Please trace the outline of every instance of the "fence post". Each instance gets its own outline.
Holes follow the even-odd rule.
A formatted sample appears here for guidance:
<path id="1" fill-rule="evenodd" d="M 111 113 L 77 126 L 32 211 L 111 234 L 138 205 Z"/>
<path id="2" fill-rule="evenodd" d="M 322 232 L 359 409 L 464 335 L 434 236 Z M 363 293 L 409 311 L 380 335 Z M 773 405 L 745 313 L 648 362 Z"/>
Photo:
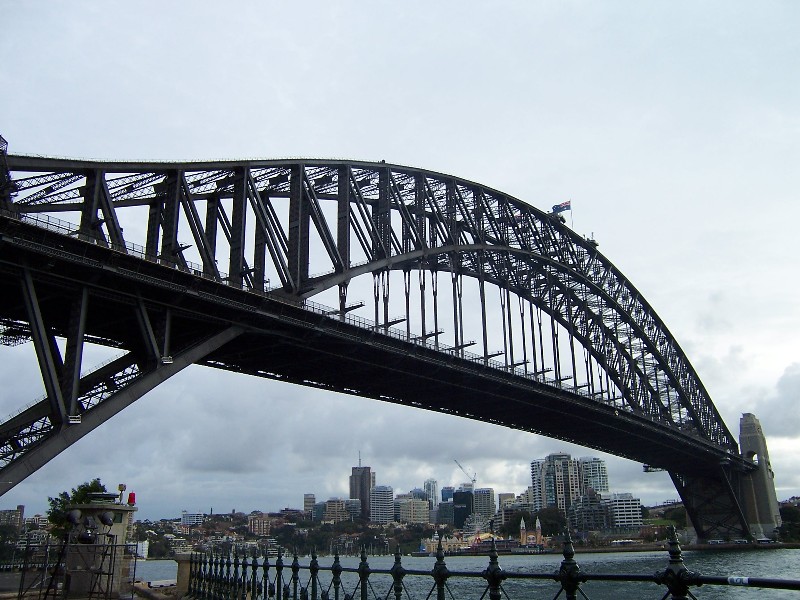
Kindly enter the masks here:
<path id="1" fill-rule="evenodd" d="M 232 577 L 232 587 L 228 596 L 232 600 L 239 600 L 240 581 L 239 562 L 238 550 L 234 550 L 233 570 Z"/>
<path id="2" fill-rule="evenodd" d="M 368 591 L 370 569 L 367 560 L 367 556 L 365 546 L 362 546 L 361 555 L 361 559 L 358 567 L 358 571 L 361 589 L 361 600 L 369 600 Z"/>
<path id="3" fill-rule="evenodd" d="M 318 578 L 319 566 L 316 553 L 315 548 L 312 548 L 311 559 L 309 569 L 311 580 L 311 600 L 317 600 L 318 588 Z"/>
<path id="4" fill-rule="evenodd" d="M 249 564 L 248 559 L 248 553 L 249 552 L 245 551 L 242 562 L 242 568 L 241 581 L 240 594 L 238 600 L 246 600 L 248 592 L 250 588 L 250 583 L 248 571 Z"/>
<path id="5" fill-rule="evenodd" d="M 654 579 L 658 584 L 667 586 L 673 600 L 684 600 L 688 598 L 688 594 L 689 586 L 701 586 L 700 573 L 688 570 L 683 562 L 681 549 L 677 538 L 677 534 L 674 526 L 669 526 L 668 530 L 669 540 L 669 554 L 670 558 L 668 567 L 664 570 L 656 573 Z"/>
<path id="6" fill-rule="evenodd" d="M 403 578 L 405 574 L 405 570 L 401 563 L 401 558 L 400 547 L 398 544 L 395 555 L 395 561 L 390 571 L 393 579 L 393 586 L 395 598 L 397 600 L 401 600 L 403 589 Z"/>
<path id="7" fill-rule="evenodd" d="M 250 588 L 251 600 L 258 600 L 263 597 L 263 593 L 266 593 L 268 580 L 268 571 L 267 573 L 268 563 L 266 557 L 264 557 L 263 575 L 265 575 L 259 583 L 258 574 L 259 565 L 258 560 L 258 552 L 256 549 L 253 553 L 251 567 L 251 575 Z"/>
<path id="8" fill-rule="evenodd" d="M 341 580 L 341 574 L 343 570 L 341 566 L 338 551 L 337 549 L 334 556 L 334 562 L 331 569 L 333 575 L 332 580 L 334 587 L 334 599 L 339 600 L 340 596 Z"/>
<path id="9" fill-rule="evenodd" d="M 489 600 L 501 600 L 502 596 L 502 582 L 507 578 L 507 574 L 503 572 L 502 568 L 499 565 L 495 539 L 491 539 L 490 562 L 488 568 L 483 571 L 482 576 L 487 581 L 489 592 Z"/>
<path id="10" fill-rule="evenodd" d="M 207 598 L 208 584 L 208 560 L 209 558 L 207 553 L 203 552 L 201 556 L 200 572 L 199 577 L 199 590 L 198 597 L 204 600 Z"/>
<path id="11" fill-rule="evenodd" d="M 293 559 L 291 567 L 292 573 L 293 590 L 293 594 L 292 598 L 295 600 L 298 598 L 299 572 L 300 568 L 299 560 L 296 548 L 293 554 Z"/>
<path id="12" fill-rule="evenodd" d="M 275 566 L 276 568 L 275 586 L 277 600 L 282 600 L 283 584 L 283 579 L 282 574 L 283 568 L 282 549 L 278 549 L 278 555 Z"/>
<path id="13" fill-rule="evenodd" d="M 437 590 L 437 600 L 446 600 L 445 590 L 447 579 L 450 575 L 444 560 L 444 552 L 442 548 L 441 537 L 437 546 L 436 561 L 433 569 L 431 573 L 434 579 Z"/>
<path id="14" fill-rule="evenodd" d="M 555 580 L 560 582 L 563 590 L 565 591 L 567 600 L 577 600 L 577 591 L 581 583 L 587 580 L 581 573 L 577 563 L 574 559 L 575 552 L 569 529 L 565 527 L 564 534 L 564 541 L 563 552 L 564 560 L 562 560 L 559 571 L 555 575 Z"/>

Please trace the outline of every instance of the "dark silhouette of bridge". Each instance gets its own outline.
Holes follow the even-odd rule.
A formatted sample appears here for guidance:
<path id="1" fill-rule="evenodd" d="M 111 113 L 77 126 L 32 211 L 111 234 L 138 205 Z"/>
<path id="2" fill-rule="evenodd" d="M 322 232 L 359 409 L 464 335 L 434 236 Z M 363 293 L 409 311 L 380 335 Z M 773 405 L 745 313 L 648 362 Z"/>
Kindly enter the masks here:
<path id="1" fill-rule="evenodd" d="M 4 140 L 0 157 L 0 339 L 5 345 L 33 342 L 46 395 L 0 425 L 0 494 L 16 484 L 77 440 L 183 368 L 197 364 L 492 422 L 594 448 L 669 471 L 700 538 L 742 537 L 773 529 L 777 503 L 759 488 L 772 485 L 765 445 L 743 456 L 687 357 L 647 301 L 591 241 L 570 230 L 558 214 L 545 212 L 491 188 L 452 176 L 384 163 L 298 159 L 199 163 L 105 162 L 7 155 Z M 115 356 L 99 366 L 82 364 L 86 346 L 107 346 Z"/>

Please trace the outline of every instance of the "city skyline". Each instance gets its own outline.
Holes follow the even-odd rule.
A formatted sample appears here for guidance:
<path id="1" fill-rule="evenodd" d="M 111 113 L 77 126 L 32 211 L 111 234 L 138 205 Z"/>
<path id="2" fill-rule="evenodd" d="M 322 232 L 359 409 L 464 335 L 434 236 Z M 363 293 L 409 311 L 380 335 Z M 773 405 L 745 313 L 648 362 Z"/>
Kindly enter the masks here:
<path id="1" fill-rule="evenodd" d="M 742 412 L 754 412 L 766 432 L 779 500 L 800 494 L 800 362 L 795 341 L 800 332 L 794 223 L 798 222 L 800 89 L 794 75 L 800 5 L 732 2 L 649 4 L 624 0 L 609 6 L 530 2 L 497 6 L 470 1 L 452 5 L 352 6 L 311 1 L 302 19 L 291 5 L 199 2 L 107 4 L 78 0 L 69 4 L 8 3 L 0 48 L 10 59 L 0 73 L 8 93 L 0 97 L 0 130 L 12 153 L 108 159 L 188 160 L 299 156 L 372 160 L 416 166 L 482 183 L 543 210 L 570 201 L 566 223 L 580 235 L 591 236 L 658 314 L 683 349 L 734 437 Z M 530 476 L 529 460 L 556 450 L 579 457 L 596 451 L 487 423 L 194 366 L 161 385 L 75 444 L 2 497 L 1 507 L 44 512 L 48 498 L 98 476 L 112 490 L 121 481 L 138 494 L 139 517 L 158 517 L 202 504 L 219 512 L 298 504 L 308 489 L 326 498 L 348 494 L 346 474 L 360 449 L 379 472 L 379 479 L 408 490 L 436 475 L 441 484 L 463 481 L 454 458 L 495 490 L 521 489 Z M 0 348 L 0 413 L 11 415 L 43 396 L 43 385 L 31 344 Z M 642 473 L 642 465 L 602 453 L 617 488 L 637 493 L 647 505 L 678 496 L 667 473 Z M 86 356 L 87 369 L 104 361 L 106 356 Z M 145 241 L 125 228 L 133 244 Z M 198 32 L 213 31 L 214 44 Z M 475 44 L 477 33 L 492 43 Z"/>

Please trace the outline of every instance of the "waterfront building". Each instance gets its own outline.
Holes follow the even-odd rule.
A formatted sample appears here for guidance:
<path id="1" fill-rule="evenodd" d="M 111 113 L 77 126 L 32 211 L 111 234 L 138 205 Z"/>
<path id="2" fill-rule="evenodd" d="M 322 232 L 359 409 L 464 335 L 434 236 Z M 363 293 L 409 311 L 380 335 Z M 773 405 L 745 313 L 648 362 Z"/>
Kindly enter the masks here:
<path id="1" fill-rule="evenodd" d="M 350 499 L 360 499 L 362 511 L 361 517 L 367 520 L 370 518 L 369 510 L 370 510 L 370 490 L 375 487 L 375 474 L 369 466 L 361 466 L 359 459 L 359 466 L 352 468 L 352 473 L 349 480 L 350 488 Z"/>
<path id="2" fill-rule="evenodd" d="M 455 492 L 455 488 L 451 486 L 446 486 L 441 488 L 441 501 L 443 502 L 452 501 L 454 492 Z"/>
<path id="3" fill-rule="evenodd" d="M 303 501 L 303 509 L 308 517 L 312 517 L 313 513 L 313 509 L 316 502 L 315 494 L 311 493 L 305 493 Z"/>
<path id="4" fill-rule="evenodd" d="M 643 523 L 642 519 L 640 498 L 635 498 L 631 493 L 613 493 L 603 498 L 602 502 L 608 509 L 609 527 L 620 528 L 636 528 L 641 527 Z"/>
<path id="5" fill-rule="evenodd" d="M 324 520 L 326 503 L 324 502 L 318 502 L 314 504 L 312 511 L 312 520 L 315 522 L 320 522 Z"/>
<path id="6" fill-rule="evenodd" d="M 437 480 L 433 479 L 429 479 L 424 482 L 423 486 L 428 498 L 429 504 L 429 508 L 434 509 L 438 506 L 439 502 L 438 484 Z"/>
<path id="7" fill-rule="evenodd" d="M 184 510 L 181 514 L 181 525 L 195 526 L 203 523 L 204 519 L 204 515 L 201 513 L 190 513 Z"/>
<path id="8" fill-rule="evenodd" d="M 609 491 L 609 484 L 606 463 L 604 460 L 597 457 L 583 457 L 579 459 L 579 465 L 581 481 L 581 493 L 585 494 L 590 488 L 595 490 L 596 492 L 605 493 Z"/>
<path id="9" fill-rule="evenodd" d="M 482 516 L 487 521 L 493 518 L 497 510 L 495 502 L 495 493 L 493 488 L 478 488 L 473 491 L 473 512 L 474 512 Z"/>
<path id="10" fill-rule="evenodd" d="M 380 523 L 388 523 L 392 521 L 394 516 L 394 494 L 392 486 L 375 486 L 370 492 L 369 500 L 370 504 L 369 511 L 371 522 Z"/>
<path id="11" fill-rule="evenodd" d="M 453 496 L 453 524 L 455 528 L 462 529 L 469 516 L 474 512 L 473 495 L 472 491 L 457 490 Z"/>

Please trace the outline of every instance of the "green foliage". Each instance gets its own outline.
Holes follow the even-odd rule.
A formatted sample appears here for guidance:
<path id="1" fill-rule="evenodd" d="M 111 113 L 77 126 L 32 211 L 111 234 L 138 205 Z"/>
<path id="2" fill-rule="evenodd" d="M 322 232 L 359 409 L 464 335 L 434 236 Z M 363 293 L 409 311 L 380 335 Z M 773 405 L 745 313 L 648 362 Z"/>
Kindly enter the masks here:
<path id="1" fill-rule="evenodd" d="M 90 494 L 100 492 L 106 492 L 106 489 L 98 477 L 92 481 L 86 482 L 72 489 L 71 494 L 65 491 L 54 497 L 48 497 L 49 508 L 47 512 L 48 521 L 53 525 L 52 534 L 63 539 L 70 527 L 67 519 L 67 515 L 69 511 L 67 507 L 71 505 L 88 503 Z"/>
<path id="2" fill-rule="evenodd" d="M 800 508 L 793 506 L 784 506 L 780 508 L 780 513 L 783 523 L 779 530 L 779 536 L 781 541 L 788 542 L 800 542 Z"/>
<path id="3" fill-rule="evenodd" d="M 563 531 L 566 524 L 566 518 L 562 511 L 556 507 L 548 507 L 540 510 L 536 516 L 539 518 L 542 529 L 543 536 L 551 536 L 560 535 Z"/>
<path id="4" fill-rule="evenodd" d="M 687 526 L 687 514 L 685 508 L 681 507 L 677 507 L 664 511 L 664 518 L 672 522 L 677 529 L 685 529 Z"/>

